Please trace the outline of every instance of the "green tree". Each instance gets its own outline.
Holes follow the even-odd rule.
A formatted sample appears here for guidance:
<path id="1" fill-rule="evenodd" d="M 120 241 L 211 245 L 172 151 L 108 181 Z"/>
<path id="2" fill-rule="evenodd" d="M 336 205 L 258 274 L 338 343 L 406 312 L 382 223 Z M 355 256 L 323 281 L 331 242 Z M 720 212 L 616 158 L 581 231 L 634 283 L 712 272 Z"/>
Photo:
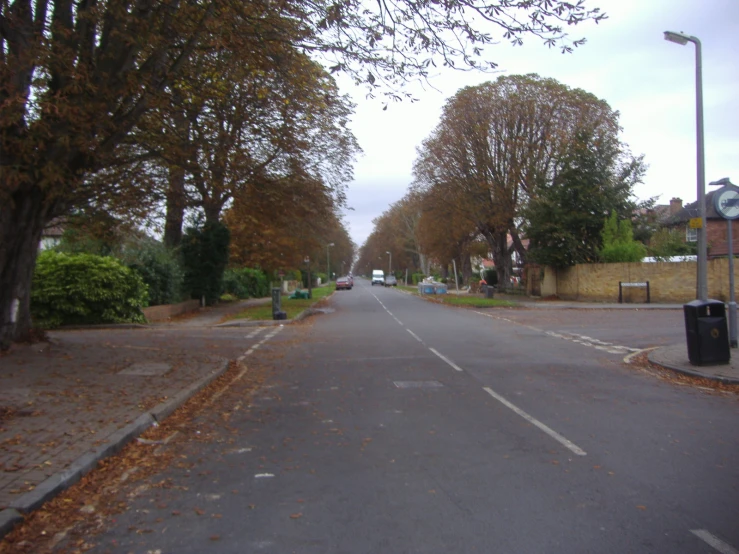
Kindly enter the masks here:
<path id="1" fill-rule="evenodd" d="M 605 221 L 601 235 L 602 239 L 602 246 L 599 251 L 602 260 L 606 263 L 633 262 L 640 262 L 646 254 L 646 247 L 641 243 L 634 240 L 632 224 L 629 218 L 623 219 L 619 221 L 617 213 L 614 211 Z"/>
<path id="2" fill-rule="evenodd" d="M 634 211 L 635 205 L 632 195 L 634 186 L 640 182 L 645 169 L 641 159 L 624 159 L 620 145 L 614 136 L 610 141 L 598 139 L 591 134 L 580 132 L 572 149 L 561 161 L 555 177 L 549 186 L 537 188 L 537 195 L 531 197 L 522 213 L 525 234 L 529 239 L 529 258 L 536 263 L 558 267 L 566 267 L 582 263 L 592 263 L 599 260 L 602 243 L 603 219 L 610 213 L 626 218 Z"/>
<path id="3" fill-rule="evenodd" d="M 199 299 L 204 298 L 207 305 L 211 305 L 218 301 L 221 294 L 223 275 L 227 265 L 228 259 L 230 235 L 228 228 L 220 222 L 207 222 L 201 226 L 190 227 L 186 230 L 181 246 L 185 276 L 184 280 L 186 289 L 190 291 L 191 297 Z"/>
<path id="4" fill-rule="evenodd" d="M 660 261 L 664 261 L 672 256 L 691 255 L 696 255 L 696 243 L 686 243 L 684 239 L 684 232 L 680 230 L 674 229 L 661 228 L 652 234 L 647 250 L 649 255 Z"/>

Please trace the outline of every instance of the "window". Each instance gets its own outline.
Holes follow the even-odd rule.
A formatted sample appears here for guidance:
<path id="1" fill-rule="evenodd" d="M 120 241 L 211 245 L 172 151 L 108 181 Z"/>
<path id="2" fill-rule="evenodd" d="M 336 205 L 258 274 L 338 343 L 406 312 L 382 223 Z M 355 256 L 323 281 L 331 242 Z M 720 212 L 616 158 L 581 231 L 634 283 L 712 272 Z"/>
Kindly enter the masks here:
<path id="1" fill-rule="evenodd" d="M 688 227 L 686 230 L 686 242 L 697 242 L 697 229 L 692 228 Z"/>

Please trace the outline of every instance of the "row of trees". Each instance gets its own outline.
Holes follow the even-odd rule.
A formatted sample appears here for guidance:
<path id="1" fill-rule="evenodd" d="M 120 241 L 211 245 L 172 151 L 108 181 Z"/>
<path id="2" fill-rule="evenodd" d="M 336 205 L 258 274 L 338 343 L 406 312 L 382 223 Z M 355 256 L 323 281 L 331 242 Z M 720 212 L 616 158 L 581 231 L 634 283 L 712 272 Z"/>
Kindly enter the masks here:
<path id="1" fill-rule="evenodd" d="M 596 9 L 558 0 L 511 0 L 502 4 L 485 0 L 452 0 L 444 3 L 409 0 L 379 3 L 290 0 L 283 2 L 224 0 L 175 2 L 168 0 L 111 0 L 103 2 L 9 0 L 0 6 L 0 346 L 4 348 L 30 328 L 29 297 L 38 244 L 44 227 L 57 217 L 92 212 L 121 215 L 128 219 L 161 215 L 167 245 L 178 245 L 188 210 L 194 210 L 210 223 L 222 217 L 224 208 L 259 200 L 258 209 L 283 213 L 275 203 L 286 199 L 317 217 L 335 218 L 343 199 L 342 185 L 350 176 L 350 161 L 359 149 L 345 126 L 352 106 L 338 94 L 327 72 L 343 71 L 368 87 L 370 96 L 381 90 L 391 98 L 404 98 L 403 82 L 425 77 L 436 63 L 470 69 L 487 66 L 485 47 L 503 37 L 517 43 L 530 34 L 568 51 L 582 41 L 568 41 L 561 26 L 606 17 Z M 320 199 L 300 200 L 318 194 Z"/>
<path id="2" fill-rule="evenodd" d="M 439 124 L 417 150 L 413 182 L 405 196 L 375 221 L 375 229 L 361 250 L 359 267 L 370 265 L 379 252 L 392 248 L 393 255 L 403 266 L 429 274 L 429 260 L 440 262 L 442 274 L 453 259 L 465 281 L 471 276 L 471 257 L 492 255 L 499 282 L 508 283 L 512 273 L 512 252 L 522 261 L 562 267 L 612 258 L 614 237 L 618 235 L 619 251 L 644 254 L 644 248 L 623 245 L 634 241 L 631 221 L 635 213 L 648 213 L 655 199 L 639 203 L 634 199 L 634 186 L 642 180 L 646 167 L 642 158 L 633 156 L 619 138 L 618 112 L 592 94 L 537 75 L 513 75 L 461 90 L 445 104 Z M 646 219 L 637 225 L 642 240 L 647 240 L 654 229 Z M 608 229 L 622 221 L 621 231 L 603 234 L 605 221 L 612 216 Z M 609 255 L 603 256 L 607 242 Z M 524 247 L 524 238 L 529 240 L 528 248 Z"/>

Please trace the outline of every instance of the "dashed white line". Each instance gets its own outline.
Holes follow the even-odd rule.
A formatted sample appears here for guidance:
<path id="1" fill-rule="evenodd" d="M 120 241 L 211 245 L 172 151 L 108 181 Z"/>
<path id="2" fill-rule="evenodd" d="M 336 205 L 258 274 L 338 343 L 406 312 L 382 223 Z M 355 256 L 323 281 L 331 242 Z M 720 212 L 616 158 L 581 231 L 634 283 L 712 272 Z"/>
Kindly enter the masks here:
<path id="1" fill-rule="evenodd" d="M 264 327 L 260 327 L 258 328 L 247 335 L 246 336 L 245 338 L 251 339 L 255 337 L 258 334 L 265 329 Z"/>
<path id="2" fill-rule="evenodd" d="M 702 528 L 696 530 L 691 530 L 691 532 L 710 546 L 722 554 L 739 554 L 739 551 Z"/>
<path id="3" fill-rule="evenodd" d="M 482 387 L 487 393 L 520 416 L 534 425 L 567 448 L 575 454 L 581 456 L 585 456 L 586 452 L 560 434 L 550 428 L 513 404 L 503 397 L 488 387 Z"/>
<path id="4" fill-rule="evenodd" d="M 411 330 L 407 328 L 405 329 L 419 342 L 423 344 L 423 343 L 422 339 L 418 336 Z"/>
<path id="5" fill-rule="evenodd" d="M 450 360 L 433 348 L 429 348 L 429 350 L 457 371 L 461 372 L 464 370 L 458 366 Z"/>
<path id="6" fill-rule="evenodd" d="M 213 402 L 225 393 L 226 390 L 232 385 L 241 379 L 248 370 L 248 369 L 244 363 L 247 356 L 251 354 L 262 344 L 263 344 L 273 337 L 284 328 L 280 326 L 266 336 L 258 343 L 249 348 L 243 355 L 237 358 L 237 361 L 242 368 L 241 370 L 231 382 L 223 388 L 215 393 L 213 395 L 207 402 L 209 404 Z"/>

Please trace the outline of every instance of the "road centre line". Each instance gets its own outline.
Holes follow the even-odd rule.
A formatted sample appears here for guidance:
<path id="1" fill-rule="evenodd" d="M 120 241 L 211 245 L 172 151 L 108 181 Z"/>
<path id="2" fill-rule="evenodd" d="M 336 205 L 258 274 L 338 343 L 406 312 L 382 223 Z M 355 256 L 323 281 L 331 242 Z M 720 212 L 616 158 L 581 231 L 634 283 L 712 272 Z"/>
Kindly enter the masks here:
<path id="1" fill-rule="evenodd" d="M 739 554 L 739 552 L 731 546 L 710 533 L 703 529 L 698 529 L 689 531 L 705 542 L 710 546 L 722 554 Z"/>
<path id="2" fill-rule="evenodd" d="M 482 387 L 486 392 L 494 398 L 523 418 L 563 445 L 575 454 L 581 456 L 585 456 L 586 452 L 560 434 L 547 426 L 516 406 L 500 395 L 488 387 Z"/>
<path id="3" fill-rule="evenodd" d="M 578 456 L 587 456 L 586 452 L 563 436 L 525 412 L 488 387 L 482 387 L 486 392 L 501 403 L 557 441 Z M 463 372 L 463 369 L 435 349 L 430 347 L 429 350 L 458 372 Z M 481 312 L 474 312 L 495 319 L 500 319 L 509 322 L 516 323 L 506 318 L 497 317 Z M 406 329 L 409 333 L 421 343 L 424 343 L 414 332 L 407 328 Z M 545 333 L 543 329 L 536 328 L 528 325 L 523 325 L 535 331 Z M 392 317 L 392 314 L 373 293 L 373 295 Z M 731 554 L 739 554 L 739 553 L 732 551 Z"/>
<path id="4" fill-rule="evenodd" d="M 457 371 L 461 372 L 464 370 L 458 366 L 450 360 L 433 348 L 429 348 L 429 350 Z"/>

